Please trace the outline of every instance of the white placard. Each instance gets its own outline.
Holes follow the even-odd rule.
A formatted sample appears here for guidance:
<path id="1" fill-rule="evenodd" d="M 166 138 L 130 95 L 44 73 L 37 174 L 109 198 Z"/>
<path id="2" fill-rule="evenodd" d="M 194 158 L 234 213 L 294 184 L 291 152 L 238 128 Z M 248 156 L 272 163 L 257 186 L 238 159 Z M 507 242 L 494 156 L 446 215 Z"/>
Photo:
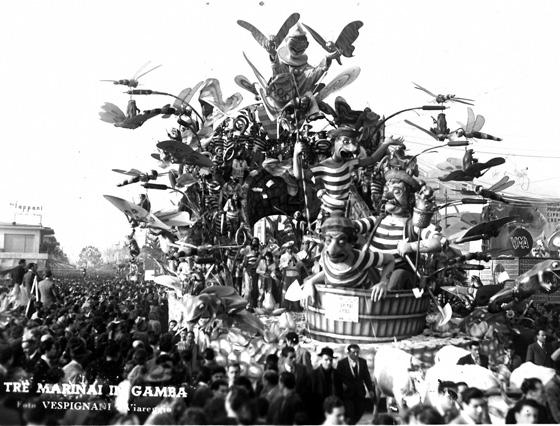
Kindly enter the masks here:
<path id="1" fill-rule="evenodd" d="M 352 322 L 356 323 L 359 322 L 359 298 L 356 296 L 346 296 L 331 294 L 324 294 L 323 297 L 322 302 L 326 318 L 329 319 L 339 321 Z"/>

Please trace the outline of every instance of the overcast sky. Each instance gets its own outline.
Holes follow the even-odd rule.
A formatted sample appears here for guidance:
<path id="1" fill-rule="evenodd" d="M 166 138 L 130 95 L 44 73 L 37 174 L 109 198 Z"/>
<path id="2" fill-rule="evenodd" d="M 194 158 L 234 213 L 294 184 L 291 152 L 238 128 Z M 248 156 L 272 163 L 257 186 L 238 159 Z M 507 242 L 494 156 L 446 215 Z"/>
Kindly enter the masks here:
<path id="1" fill-rule="evenodd" d="M 236 24 L 236 19 L 248 20 L 268 35 L 276 32 L 289 13 L 300 12 L 302 21 L 332 41 L 349 21 L 360 19 L 365 23 L 356 44 L 355 57 L 333 65 L 326 82 L 347 66 L 360 66 L 361 74 L 356 82 L 339 93 L 355 108 L 369 107 L 382 115 L 429 102 L 429 97 L 413 88 L 412 80 L 437 93 L 450 93 L 476 100 L 475 112 L 487 118 L 484 131 L 504 138 L 504 142 L 479 142 L 473 147 L 482 161 L 500 153 L 506 154 L 507 164 L 493 176 L 506 172 L 512 175 L 527 167 L 531 184 L 527 193 L 517 186 L 512 190 L 524 195 L 560 196 L 558 103 L 560 67 L 558 48 L 560 3 L 553 1 L 285 1 L 259 0 L 236 1 L 70 1 L 6 1 L 0 4 L 1 67 L 2 163 L 0 170 L 0 220 L 12 220 L 8 203 L 15 201 L 44 205 L 43 224 L 54 228 L 59 242 L 73 258 L 88 243 L 103 248 L 122 240 L 129 229 L 125 217 L 102 197 L 104 193 L 130 199 L 137 198 L 141 186 L 115 187 L 123 179 L 110 168 L 150 170 L 158 165 L 150 157 L 156 141 L 166 139 L 165 130 L 174 126 L 174 121 L 155 118 L 136 130 L 119 129 L 99 120 L 98 113 L 103 102 L 112 102 L 125 109 L 128 97 L 121 88 L 98 80 L 130 78 L 145 61 L 164 65 L 141 79 L 142 87 L 175 93 L 208 77 L 219 77 L 225 97 L 238 90 L 249 102 L 253 96 L 234 85 L 233 77 L 239 73 L 254 79 L 242 55 L 244 50 L 268 79 L 270 72 L 267 55 L 245 30 Z M 423 149 L 431 140 L 402 122 L 405 117 L 427 127 L 431 121 L 429 115 L 418 116 L 412 113 L 389 122 L 388 133 L 405 136 L 412 153 Z M 458 121 L 466 121 L 466 107 L 456 105 L 447 112 L 450 128 Z M 154 108 L 169 102 L 165 98 L 137 97 L 140 109 Z M 316 65 L 324 54 L 310 37 L 309 62 Z M 433 156 L 434 163 L 446 157 L 461 157 L 461 150 L 450 150 Z M 153 202 L 155 208 L 171 207 L 167 197 L 160 195 Z"/>

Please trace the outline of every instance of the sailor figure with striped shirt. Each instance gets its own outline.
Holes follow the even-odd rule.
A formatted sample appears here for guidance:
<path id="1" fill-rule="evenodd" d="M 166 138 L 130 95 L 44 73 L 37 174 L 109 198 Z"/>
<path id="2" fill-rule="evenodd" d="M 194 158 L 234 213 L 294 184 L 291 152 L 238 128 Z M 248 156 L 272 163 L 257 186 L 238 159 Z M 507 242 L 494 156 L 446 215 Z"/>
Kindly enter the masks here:
<path id="1" fill-rule="evenodd" d="M 395 259 L 395 268 L 388 285 L 388 291 L 410 289 L 416 285 L 416 277 L 415 273 L 403 257 L 408 253 L 413 253 L 419 248 L 421 253 L 428 253 L 439 251 L 442 245 L 442 236 L 433 224 L 421 230 L 413 224 L 412 213 L 415 202 L 415 192 L 420 189 L 420 184 L 412 175 L 412 170 L 394 168 L 386 170 L 385 175 L 386 183 L 382 197 L 386 200 L 385 209 L 387 216 L 382 219 L 372 239 L 372 245 L 376 250 L 394 255 Z M 376 217 L 372 216 L 352 221 L 358 233 L 368 235 L 375 226 Z M 417 242 L 420 233 L 420 243 Z"/>
<path id="2" fill-rule="evenodd" d="M 357 236 L 353 221 L 335 212 L 323 222 L 321 229 L 325 240 L 325 245 L 321 254 L 320 261 L 321 271 L 304 282 L 304 293 L 314 304 L 314 288 L 315 284 L 323 283 L 343 287 L 372 289 L 371 297 L 375 303 L 382 298 L 386 292 L 390 276 L 394 266 L 394 259 L 392 255 L 383 253 L 373 249 L 369 244 L 359 247 L 355 246 Z M 380 278 L 377 272 L 377 268 L 382 268 Z"/>
<path id="3" fill-rule="evenodd" d="M 387 138 L 370 157 L 358 158 L 360 151 L 357 139 L 360 133 L 352 127 L 342 126 L 329 132 L 329 136 L 332 140 L 333 151 L 330 157 L 311 167 L 314 180 L 324 187 L 317 194 L 322 203 L 322 212 L 325 217 L 336 211 L 344 213 L 349 196 L 352 182 L 352 173 L 356 168 L 372 166 L 382 158 L 390 145 L 402 145 L 402 139 Z M 299 156 L 303 149 L 303 145 L 299 142 L 294 146 L 293 168 L 295 177 L 299 179 L 303 177 Z"/>

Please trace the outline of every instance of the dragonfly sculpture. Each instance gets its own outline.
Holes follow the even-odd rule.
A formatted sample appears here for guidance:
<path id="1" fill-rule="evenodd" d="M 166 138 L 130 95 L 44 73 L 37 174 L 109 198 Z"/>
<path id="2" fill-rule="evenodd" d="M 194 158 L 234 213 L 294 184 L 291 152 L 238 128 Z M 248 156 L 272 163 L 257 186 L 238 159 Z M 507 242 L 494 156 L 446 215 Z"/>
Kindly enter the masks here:
<path id="1" fill-rule="evenodd" d="M 471 181 L 482 176 L 491 168 L 505 163 L 505 159 L 501 157 L 495 157 L 486 162 L 481 163 L 477 159 L 473 157 L 474 150 L 470 149 L 464 153 L 462 169 L 454 170 L 442 177 L 437 178 L 441 181 Z"/>
<path id="2" fill-rule="evenodd" d="M 474 100 L 466 98 L 462 98 L 452 94 L 445 94 L 447 95 L 437 94 L 437 95 L 433 93 L 427 89 L 413 82 L 415 88 L 424 92 L 428 94 L 434 98 L 435 102 L 442 104 L 448 102 L 455 102 L 473 106 Z"/>
<path id="3" fill-rule="evenodd" d="M 468 119 L 466 125 L 459 123 L 461 127 L 453 132 L 456 136 L 460 138 L 464 137 L 472 142 L 475 139 L 482 139 L 489 140 L 502 141 L 502 139 L 489 134 L 480 132 L 485 123 L 485 118 L 481 115 L 475 115 L 472 108 L 468 107 Z"/>
<path id="4" fill-rule="evenodd" d="M 134 88 L 138 87 L 140 78 L 154 70 L 162 66 L 163 65 L 158 65 L 149 69 L 145 72 L 141 72 L 151 63 L 149 61 L 141 67 L 132 77 L 128 79 L 112 80 L 100 80 L 106 82 L 111 82 L 116 85 L 122 85 L 126 86 L 130 88 Z"/>
<path id="5" fill-rule="evenodd" d="M 481 185 L 463 184 L 461 189 L 453 189 L 453 191 L 459 192 L 463 195 L 469 196 L 478 195 L 498 201 L 500 201 L 507 204 L 509 202 L 502 197 L 498 192 L 503 191 L 508 188 L 514 185 L 515 181 L 510 179 L 508 176 L 504 176 L 503 178 L 489 187 L 485 188 Z"/>

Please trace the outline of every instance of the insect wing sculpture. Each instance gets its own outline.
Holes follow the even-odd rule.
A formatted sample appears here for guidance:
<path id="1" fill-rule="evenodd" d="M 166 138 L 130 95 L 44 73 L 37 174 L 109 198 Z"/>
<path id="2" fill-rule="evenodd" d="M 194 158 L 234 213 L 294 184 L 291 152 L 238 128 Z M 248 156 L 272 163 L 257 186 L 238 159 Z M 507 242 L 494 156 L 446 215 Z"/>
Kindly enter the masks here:
<path id="1" fill-rule="evenodd" d="M 310 27 L 304 24 L 303 25 L 322 48 L 330 53 L 338 53 L 336 59 L 340 65 L 341 63 L 339 55 L 346 57 L 352 57 L 355 49 L 353 45 L 359 35 L 359 30 L 364 24 L 360 21 L 354 21 L 346 25 L 335 42 L 327 42 L 314 30 Z"/>
<path id="2" fill-rule="evenodd" d="M 471 107 L 468 108 L 468 120 L 466 125 L 459 123 L 462 127 L 458 129 L 454 132 L 458 137 L 464 137 L 471 140 L 474 139 L 484 139 L 498 141 L 502 141 L 502 139 L 485 133 L 480 132 L 485 123 L 485 118 L 481 115 L 475 115 Z"/>
<path id="3" fill-rule="evenodd" d="M 122 85 L 126 86 L 130 88 L 136 88 L 140 82 L 138 80 L 143 76 L 149 73 L 162 66 L 163 65 L 158 65 L 151 68 L 144 72 L 141 71 L 151 63 L 149 61 L 141 67 L 130 79 L 112 80 L 100 80 L 106 82 L 111 82 L 116 85 Z"/>
<path id="4" fill-rule="evenodd" d="M 415 88 L 424 92 L 428 94 L 434 98 L 435 102 L 442 104 L 449 101 L 456 102 L 468 105 L 473 105 L 474 100 L 470 99 L 457 97 L 451 94 L 444 95 L 440 94 L 437 95 L 428 90 L 421 86 L 413 82 Z"/>
<path id="5" fill-rule="evenodd" d="M 266 36 L 253 25 L 248 22 L 242 20 L 238 20 L 237 23 L 243 28 L 249 31 L 253 37 L 270 55 L 271 59 L 275 58 L 277 49 L 286 37 L 291 27 L 292 27 L 299 21 L 300 15 L 297 13 L 293 13 L 288 17 L 275 36 L 273 34 L 269 37 Z"/>

